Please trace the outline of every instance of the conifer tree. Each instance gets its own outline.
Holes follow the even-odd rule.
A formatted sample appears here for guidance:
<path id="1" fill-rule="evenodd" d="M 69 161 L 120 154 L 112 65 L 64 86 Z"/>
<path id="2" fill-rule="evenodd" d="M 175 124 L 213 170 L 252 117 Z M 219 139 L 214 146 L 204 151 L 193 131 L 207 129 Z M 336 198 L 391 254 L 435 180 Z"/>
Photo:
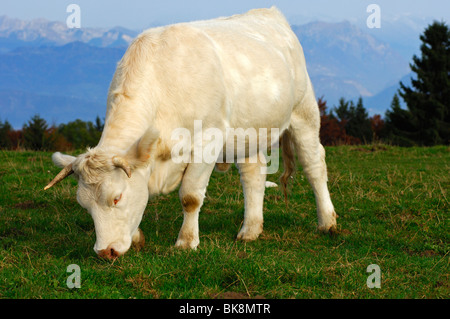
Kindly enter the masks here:
<path id="1" fill-rule="evenodd" d="M 400 104 L 400 100 L 397 94 L 395 94 L 392 100 L 390 108 L 386 111 L 385 116 L 385 120 L 384 137 L 390 142 L 396 145 L 405 146 L 411 146 L 415 144 L 414 141 L 415 129 L 412 124 L 411 113 L 407 110 L 402 108 Z"/>
<path id="2" fill-rule="evenodd" d="M 47 122 L 42 118 L 38 115 L 34 115 L 28 123 L 23 126 L 23 133 L 24 145 L 26 149 L 35 150 L 49 150 L 53 149 L 54 143 L 54 135 L 49 134 L 49 130 Z"/>
<path id="3" fill-rule="evenodd" d="M 421 57 L 413 56 L 413 62 L 410 66 L 412 71 L 415 73 L 415 77 L 412 81 L 412 87 L 407 87 L 401 82 L 399 93 L 406 103 L 410 114 L 406 115 L 404 111 L 397 107 L 391 110 L 389 116 L 397 119 L 390 123 L 394 125 L 399 125 L 399 117 L 410 123 L 403 123 L 403 128 L 396 126 L 399 131 L 406 130 L 401 137 L 407 139 L 413 139 L 417 144 L 422 145 L 449 144 L 450 138 L 450 31 L 447 25 L 443 22 L 434 21 L 424 32 L 420 37 L 422 44 L 420 48 L 421 52 Z"/>
<path id="4" fill-rule="evenodd" d="M 8 149 L 12 147 L 12 143 L 9 137 L 9 132 L 12 131 L 12 127 L 10 123 L 6 120 L 5 121 L 5 122 L 0 121 L 0 148 Z"/>
<path id="5" fill-rule="evenodd" d="M 356 107 L 353 101 L 347 101 L 343 98 L 339 99 L 339 104 L 334 110 L 338 119 L 339 119 L 340 124 L 344 127 L 347 134 L 355 138 L 361 142 L 371 142 L 373 135 L 371 128 L 371 123 L 366 110 L 363 105 L 362 97 L 360 97 L 357 102 Z"/>

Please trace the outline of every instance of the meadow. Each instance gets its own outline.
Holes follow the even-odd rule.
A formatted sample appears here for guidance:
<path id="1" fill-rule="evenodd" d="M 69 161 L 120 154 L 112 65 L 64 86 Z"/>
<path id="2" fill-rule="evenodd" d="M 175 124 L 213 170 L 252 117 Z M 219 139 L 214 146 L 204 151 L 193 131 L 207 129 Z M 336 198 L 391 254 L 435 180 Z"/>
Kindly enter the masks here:
<path id="1" fill-rule="evenodd" d="M 138 252 L 132 249 L 122 257 L 112 261 L 99 259 L 94 253 L 95 233 L 92 219 L 76 201 L 76 180 L 70 177 L 44 193 L 43 188 L 60 170 L 51 163 L 51 152 L 0 151 L 0 298 L 139 298 L 165 299 L 192 298 L 206 299 L 221 298 L 314 299 L 331 298 L 358 299 L 375 298 L 379 299 L 446 298 L 450 296 L 449 273 L 449 226 L 450 148 L 445 146 L 426 148 L 404 148 L 382 145 L 326 147 L 330 191 L 338 216 L 338 232 L 332 235 L 322 235 L 317 230 L 316 206 L 312 190 L 300 169 L 290 182 L 288 205 L 280 188 L 266 188 L 264 212 L 264 231 L 257 241 L 246 243 L 234 240 L 243 220 L 243 195 L 236 167 L 225 173 L 213 172 L 200 218 L 200 245 L 196 251 L 177 250 L 174 246 L 183 218 L 177 192 L 150 199 L 141 226 L 146 238 L 146 246 Z M 81 287 L 71 289 L 67 286 L 68 265 L 79 265 Z M 381 271 L 380 288 L 369 288 L 366 281 L 371 274 L 366 268 L 374 263 Z M 278 182 L 279 173 L 267 176 L 269 181 Z"/>

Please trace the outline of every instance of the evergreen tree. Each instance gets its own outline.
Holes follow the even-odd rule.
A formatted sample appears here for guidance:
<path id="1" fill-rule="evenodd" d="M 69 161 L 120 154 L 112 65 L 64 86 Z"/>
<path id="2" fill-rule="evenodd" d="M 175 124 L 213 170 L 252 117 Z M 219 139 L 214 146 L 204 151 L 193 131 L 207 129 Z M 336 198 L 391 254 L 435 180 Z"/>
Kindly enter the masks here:
<path id="1" fill-rule="evenodd" d="M 54 148 L 55 137 L 53 134 L 49 134 L 49 130 L 47 122 L 38 115 L 34 115 L 28 123 L 23 126 L 23 134 L 24 146 L 26 149 L 37 150 L 50 150 Z"/>
<path id="2" fill-rule="evenodd" d="M 362 98 L 360 97 L 357 102 L 356 106 L 352 111 L 352 117 L 347 126 L 347 133 L 359 139 L 364 142 L 371 142 L 373 137 L 370 120 L 368 116 L 368 113 L 364 107 L 363 104 Z"/>
<path id="3" fill-rule="evenodd" d="M 412 124 L 411 114 L 408 110 L 402 109 L 400 104 L 400 100 L 397 94 L 395 94 L 391 103 L 390 109 L 387 110 L 385 114 L 385 126 L 383 134 L 383 137 L 388 140 L 392 143 L 396 145 L 405 146 L 410 146 L 414 145 L 414 141 L 415 129 Z"/>
<path id="4" fill-rule="evenodd" d="M 391 111 L 390 116 L 394 119 L 395 125 L 399 124 L 398 120 L 402 117 L 410 122 L 402 127 L 396 127 L 400 132 L 407 128 L 406 134 L 400 137 L 408 139 L 412 138 L 420 145 L 448 144 L 450 140 L 450 81 L 449 77 L 450 71 L 450 30 L 444 22 L 435 22 L 427 27 L 423 35 L 419 36 L 422 42 L 421 49 L 421 57 L 413 56 L 413 62 L 410 66 L 412 71 L 416 74 L 415 79 L 412 79 L 412 88 L 408 87 L 401 83 L 399 93 L 406 103 L 408 107 L 409 115 L 407 115 L 397 107 Z"/>
<path id="5" fill-rule="evenodd" d="M 360 97 L 357 102 L 356 107 L 353 101 L 347 101 L 343 98 L 339 99 L 339 104 L 334 110 L 338 119 L 343 128 L 344 127 L 347 134 L 355 138 L 361 142 L 371 142 L 373 135 L 371 127 L 371 122 L 368 116 L 368 113 L 364 107 L 363 104 L 362 98 Z"/>
<path id="6" fill-rule="evenodd" d="M 2 123 L 0 120 L 0 148 L 9 149 L 13 147 L 12 142 L 9 136 L 9 134 L 12 130 L 12 127 L 10 123 L 6 120 Z"/>
<path id="7" fill-rule="evenodd" d="M 354 106 L 353 101 L 347 101 L 343 98 L 341 98 L 340 97 L 338 106 L 334 108 L 334 112 L 336 116 L 342 125 L 345 127 L 349 120 L 350 120 L 352 111 L 350 110 L 354 108 Z"/>

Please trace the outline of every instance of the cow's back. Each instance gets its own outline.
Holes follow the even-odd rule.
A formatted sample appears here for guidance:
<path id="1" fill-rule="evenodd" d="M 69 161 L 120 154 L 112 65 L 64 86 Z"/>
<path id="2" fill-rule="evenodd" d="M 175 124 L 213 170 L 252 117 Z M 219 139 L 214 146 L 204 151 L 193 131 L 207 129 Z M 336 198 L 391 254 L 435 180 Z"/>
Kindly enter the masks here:
<path id="1" fill-rule="evenodd" d="M 279 127 L 288 120 L 293 106 L 301 101 L 309 81 L 307 74 L 303 52 L 299 42 L 282 13 L 277 9 L 273 7 L 269 9 L 255 9 L 243 14 L 218 19 L 194 22 L 191 25 L 202 30 L 210 39 L 221 62 L 226 90 L 226 103 L 228 125 L 232 127 Z"/>

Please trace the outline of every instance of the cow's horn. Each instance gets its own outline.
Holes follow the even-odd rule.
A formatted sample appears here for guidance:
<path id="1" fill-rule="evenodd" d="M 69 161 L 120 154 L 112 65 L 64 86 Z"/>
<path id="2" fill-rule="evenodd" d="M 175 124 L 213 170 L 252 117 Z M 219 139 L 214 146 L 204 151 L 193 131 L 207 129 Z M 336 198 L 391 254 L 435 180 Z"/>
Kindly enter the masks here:
<path id="1" fill-rule="evenodd" d="M 124 158 L 116 156 L 115 155 L 112 159 L 114 166 L 115 166 L 122 169 L 126 173 L 129 178 L 131 177 L 131 169 L 128 163 Z"/>
<path id="2" fill-rule="evenodd" d="M 55 177 L 44 189 L 45 190 L 49 189 L 50 188 L 65 178 L 70 175 L 74 172 L 72 168 L 72 163 L 70 163 L 61 170 Z"/>

